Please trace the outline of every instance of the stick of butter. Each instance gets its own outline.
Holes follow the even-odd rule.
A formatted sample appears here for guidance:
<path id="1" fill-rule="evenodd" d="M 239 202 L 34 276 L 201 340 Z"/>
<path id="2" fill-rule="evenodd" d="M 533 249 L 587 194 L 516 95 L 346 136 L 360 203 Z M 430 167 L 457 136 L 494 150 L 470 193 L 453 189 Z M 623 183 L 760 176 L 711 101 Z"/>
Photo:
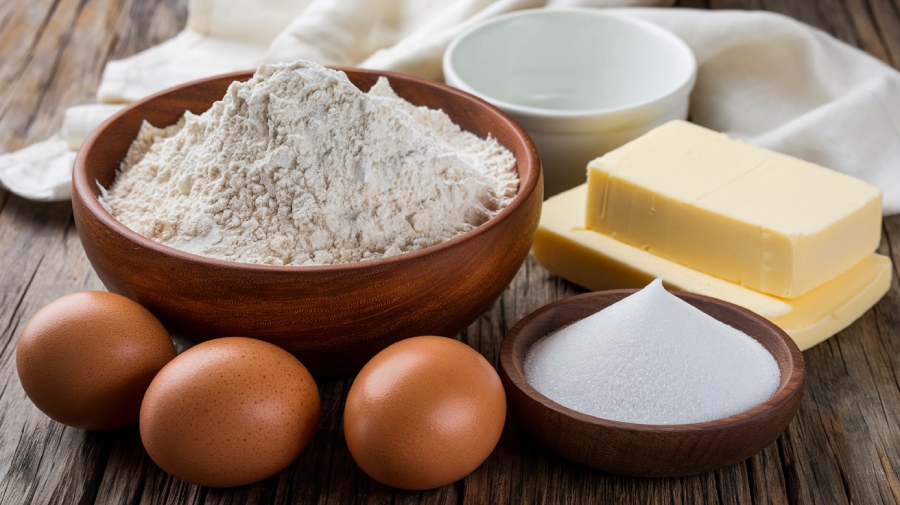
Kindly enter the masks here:
<path id="1" fill-rule="evenodd" d="M 672 121 L 588 164 L 588 193 L 584 226 L 683 265 L 768 294 L 788 298 L 800 297 L 851 268 L 875 251 L 881 238 L 881 191 L 864 181 L 791 157 L 756 147 L 685 121 Z"/>
<path id="2" fill-rule="evenodd" d="M 830 337 L 852 323 L 876 303 L 890 288 L 892 267 L 889 258 L 872 252 L 846 271 L 802 296 L 791 299 L 777 297 L 749 289 L 652 254 L 599 233 L 584 228 L 584 210 L 588 194 L 587 183 L 544 201 L 540 222 L 531 251 L 536 260 L 550 272 L 592 290 L 624 288 L 641 288 L 657 277 L 662 277 L 666 285 L 672 288 L 714 297 L 742 306 L 769 319 L 784 330 L 804 350 Z"/>

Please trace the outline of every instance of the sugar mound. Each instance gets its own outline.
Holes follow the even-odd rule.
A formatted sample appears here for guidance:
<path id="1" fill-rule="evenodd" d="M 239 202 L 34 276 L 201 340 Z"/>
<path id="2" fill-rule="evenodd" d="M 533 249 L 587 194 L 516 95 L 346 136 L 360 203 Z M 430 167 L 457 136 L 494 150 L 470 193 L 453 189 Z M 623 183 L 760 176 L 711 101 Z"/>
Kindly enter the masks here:
<path id="1" fill-rule="evenodd" d="M 744 333 L 711 317 L 665 290 L 659 278 L 645 288 L 593 315 L 572 324 L 540 340 L 529 350 L 524 365 L 526 380 L 542 394 L 562 405 L 583 413 L 606 419 L 632 423 L 665 425 L 703 422 L 728 417 L 748 410 L 768 400 L 776 391 L 780 381 L 780 370 L 773 356 L 758 342 Z"/>

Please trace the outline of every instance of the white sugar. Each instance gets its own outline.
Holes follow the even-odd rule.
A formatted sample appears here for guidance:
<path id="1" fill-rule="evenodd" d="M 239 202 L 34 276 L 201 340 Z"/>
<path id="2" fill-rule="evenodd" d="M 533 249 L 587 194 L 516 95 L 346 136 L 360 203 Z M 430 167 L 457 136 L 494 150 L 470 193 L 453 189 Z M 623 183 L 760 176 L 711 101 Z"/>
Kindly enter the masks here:
<path id="1" fill-rule="evenodd" d="M 746 411 L 768 400 L 775 392 L 780 381 L 780 370 L 772 355 L 758 342 L 744 333 L 715 319 L 667 292 L 659 278 L 642 290 L 595 314 L 574 323 L 538 341 L 529 351 L 525 361 L 525 375 L 528 382 L 545 396 L 571 409 L 605 419 L 642 424 L 683 424 L 716 420 Z"/>

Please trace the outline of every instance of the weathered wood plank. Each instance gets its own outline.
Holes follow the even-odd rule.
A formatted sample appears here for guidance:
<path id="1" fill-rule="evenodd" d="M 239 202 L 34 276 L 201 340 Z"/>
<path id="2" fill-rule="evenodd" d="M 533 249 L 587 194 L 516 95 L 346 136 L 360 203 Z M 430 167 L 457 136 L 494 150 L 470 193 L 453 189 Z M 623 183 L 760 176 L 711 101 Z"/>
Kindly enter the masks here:
<path id="1" fill-rule="evenodd" d="M 796 420 L 775 444 L 743 463 L 705 475 L 674 479 L 631 479 L 604 474 L 568 462 L 537 445 L 510 418 L 497 450 L 476 472 L 459 483 L 429 492 L 397 492 L 372 481 L 355 466 L 343 440 L 341 416 L 350 379 L 322 381 L 323 412 L 319 430 L 308 450 L 286 470 L 260 484 L 225 490 L 199 488 L 173 479 L 156 467 L 145 453 L 135 427 L 110 433 L 84 433 L 47 420 L 24 396 L 15 373 L 14 344 L 23 325 L 37 309 L 58 296 L 80 290 L 102 288 L 81 249 L 67 204 L 34 204 L 0 191 L 0 503 L 184 503 L 207 504 L 246 503 L 571 503 L 575 502 L 653 504 L 676 503 L 900 503 L 900 284 L 895 280 L 889 294 L 865 317 L 833 339 L 805 353 L 809 371 L 807 393 Z M 0 4 L 0 151 L 13 149 L 56 132 L 65 106 L 91 101 L 106 59 L 126 56 L 175 35 L 186 19 L 186 0 L 20 0 Z M 786 14 L 823 29 L 893 65 L 900 65 L 900 17 L 896 0 L 822 0 L 684 0 L 684 7 L 767 9 Z M 522 317 L 545 304 L 583 291 L 551 275 L 529 259 L 500 300 L 460 336 L 476 348 L 495 364 L 501 337 Z M 885 238 L 880 249 L 900 265 L 900 216 L 885 220 Z"/>
<path id="2" fill-rule="evenodd" d="M 0 273 L 0 283 L 3 287 L 0 306 L 0 326 L 4 329 L 0 342 L 3 346 L 0 356 L 0 413 L 0 462 L 13 462 L 0 467 L 0 503 L 13 502 L 19 491 L 32 493 L 46 503 L 55 490 L 45 487 L 64 477 L 60 469 L 71 468 L 76 472 L 102 470 L 92 461 L 98 453 L 93 447 L 81 448 L 85 434 L 78 430 L 66 429 L 46 418 L 25 397 L 15 372 L 14 355 L 15 340 L 29 317 L 43 305 L 55 298 L 71 292 L 101 287 L 87 262 L 70 219 L 71 211 L 67 204 L 36 206 L 12 196 L 0 215 L 0 228 L 3 238 L 0 242 L 0 254 L 8 259 Z M 79 478 L 86 485 L 91 485 L 94 473 Z M 74 491 L 80 487 L 67 484 L 62 489 Z"/>
<path id="3" fill-rule="evenodd" d="M 108 469 L 107 462 L 115 444 L 109 434 L 88 433 L 64 427 L 46 418 L 25 398 L 14 369 L 14 343 L 23 325 L 36 310 L 54 298 L 76 291 L 103 288 L 84 255 L 72 221 L 70 204 L 34 204 L 3 192 L 0 212 L 0 253 L 5 260 L 0 268 L 0 342 L 2 346 L 0 380 L 0 503 L 93 503 Z M 123 3 L 115 0 L 86 1 L 62 0 L 56 2 L 40 1 L 4 3 L 0 16 L 4 29 L 0 31 L 0 51 L 4 56 L 0 71 L 0 150 L 11 150 L 53 134 L 59 127 L 65 106 L 91 101 L 114 36 L 115 21 Z"/>
<path id="4" fill-rule="evenodd" d="M 852 26 L 853 32 L 856 37 L 855 45 L 881 60 L 890 63 L 889 56 L 886 49 L 886 42 L 884 38 L 879 35 L 879 31 L 876 23 L 879 19 L 873 19 L 872 14 L 865 0 L 850 0 L 845 3 L 846 7 L 847 16 Z"/>

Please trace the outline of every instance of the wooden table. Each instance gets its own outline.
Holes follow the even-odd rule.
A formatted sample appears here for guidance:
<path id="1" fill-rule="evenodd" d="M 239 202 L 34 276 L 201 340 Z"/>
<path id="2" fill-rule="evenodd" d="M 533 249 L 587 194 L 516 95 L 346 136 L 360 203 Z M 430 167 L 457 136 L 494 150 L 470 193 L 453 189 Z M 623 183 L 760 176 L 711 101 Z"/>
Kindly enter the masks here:
<path id="1" fill-rule="evenodd" d="M 357 468 L 347 450 L 340 427 L 342 405 L 351 379 L 322 381 L 322 421 L 313 443 L 295 463 L 278 475 L 255 485 L 225 490 L 200 488 L 168 477 L 145 455 L 136 428 L 104 433 L 86 432 L 63 426 L 46 418 L 26 398 L 15 373 L 14 352 L 17 337 L 32 314 L 49 301 L 75 291 L 103 288 L 82 251 L 68 203 L 34 203 L 0 190 L 0 499 L 0 503 L 118 504 L 133 503 L 342 503 L 358 502 L 427 503 L 746 503 L 871 504 L 900 502 L 900 293 L 896 282 L 876 307 L 836 337 L 804 353 L 808 370 L 807 388 L 799 414 L 779 440 L 745 462 L 709 474 L 677 479 L 641 479 L 612 476 L 575 465 L 548 452 L 521 433 L 512 418 L 496 450 L 479 469 L 461 482 L 428 492 L 398 492 L 372 481 Z M 55 133 L 67 106 L 91 101 L 106 60 L 123 57 L 158 43 L 175 34 L 185 24 L 187 0 L 4 0 L 0 5 L 0 150 L 14 150 Z M 824 30 L 894 66 L 900 66 L 900 3 L 896 0 L 716 0 L 681 2 L 686 7 L 767 9 L 787 14 Z M 495 363 L 500 339 L 516 321 L 542 305 L 583 291 L 548 273 L 529 258 L 500 300 L 460 336 Z M 900 262 L 900 218 L 886 218 L 880 251 Z"/>

